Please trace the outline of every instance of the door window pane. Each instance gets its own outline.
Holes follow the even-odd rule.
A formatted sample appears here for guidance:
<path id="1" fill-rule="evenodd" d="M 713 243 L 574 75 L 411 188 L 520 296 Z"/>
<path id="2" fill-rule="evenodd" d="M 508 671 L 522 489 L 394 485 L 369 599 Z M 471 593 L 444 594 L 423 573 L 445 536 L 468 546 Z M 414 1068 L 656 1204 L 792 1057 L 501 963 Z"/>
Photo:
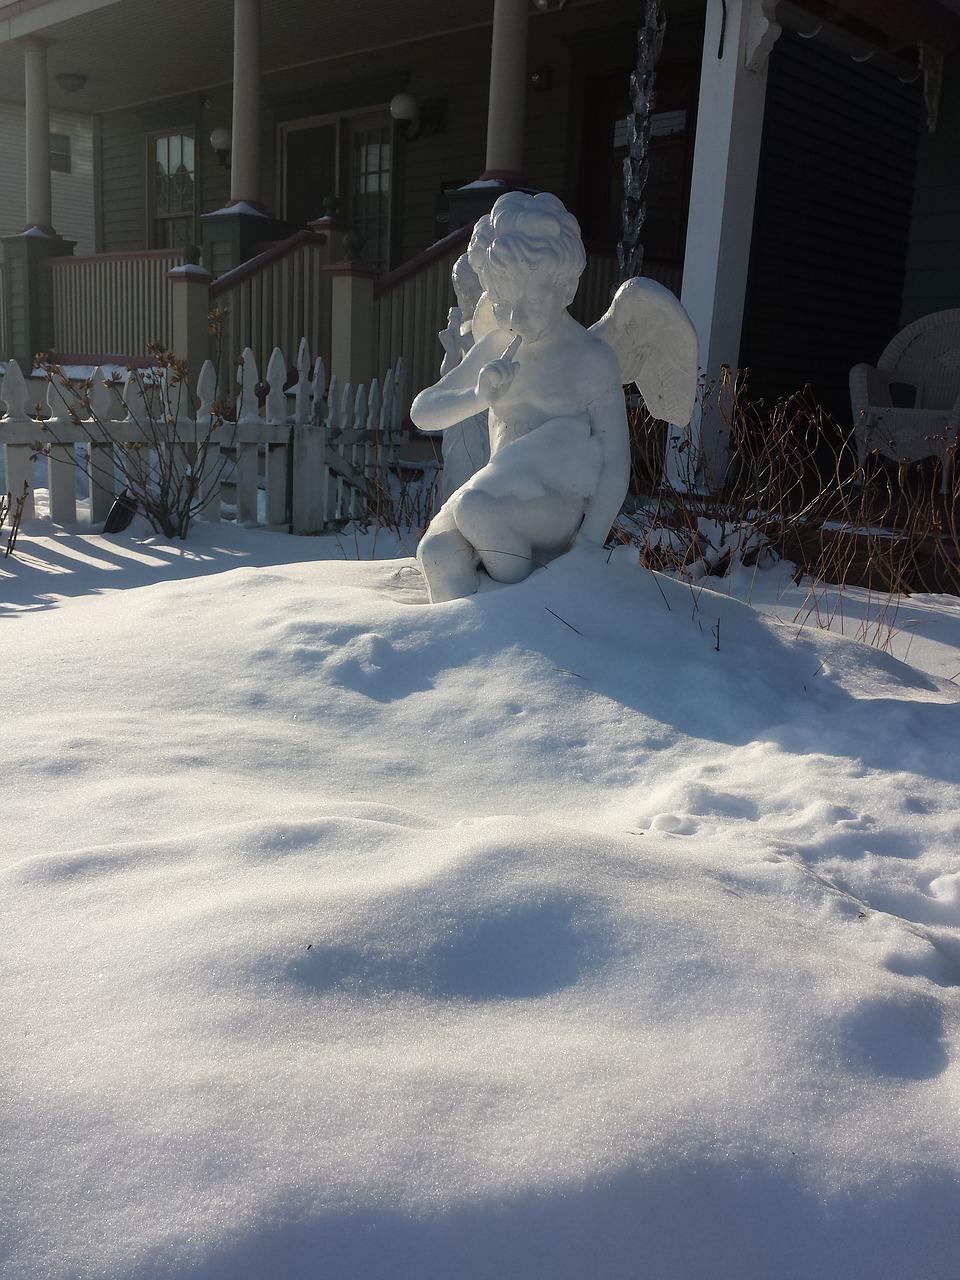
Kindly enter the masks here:
<path id="1" fill-rule="evenodd" d="M 354 171 L 352 213 L 358 229 L 365 237 L 364 259 L 384 270 L 388 266 L 389 254 L 390 173 L 391 152 L 390 126 L 384 125 L 376 128 L 358 129 L 354 132 L 353 147 Z"/>

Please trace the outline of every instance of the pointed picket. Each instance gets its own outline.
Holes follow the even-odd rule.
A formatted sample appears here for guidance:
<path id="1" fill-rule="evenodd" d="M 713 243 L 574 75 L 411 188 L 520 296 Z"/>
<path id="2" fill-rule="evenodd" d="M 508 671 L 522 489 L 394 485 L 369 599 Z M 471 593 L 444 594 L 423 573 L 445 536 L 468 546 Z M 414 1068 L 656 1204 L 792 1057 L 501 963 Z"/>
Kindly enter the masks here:
<path id="1" fill-rule="evenodd" d="M 241 363 L 238 370 L 238 378 L 241 388 L 238 404 L 237 425 L 263 425 L 264 420 L 260 415 L 257 394 L 257 389 L 259 382 L 259 374 L 255 358 L 251 349 L 247 346 L 244 350 Z"/>
<path id="2" fill-rule="evenodd" d="M 337 375 L 333 374 L 328 385 L 327 396 L 327 406 L 326 425 L 329 431 L 336 431 L 340 429 L 340 409 L 341 403 L 340 398 L 339 381 Z"/>
<path id="3" fill-rule="evenodd" d="M 314 365 L 311 396 L 311 420 L 315 423 L 322 425 L 324 421 L 326 410 L 325 396 L 327 391 L 325 366 L 322 358 L 318 357 Z"/>
<path id="4" fill-rule="evenodd" d="M 11 420 L 26 420 L 28 416 L 27 408 L 28 398 L 27 385 L 19 365 L 16 360 L 10 360 L 7 365 L 7 369 L 0 385 L 0 398 L 6 403 L 7 417 Z"/>
<path id="5" fill-rule="evenodd" d="M 210 428 L 213 424 L 213 407 L 216 401 L 217 381 L 216 369 L 209 359 L 204 362 L 197 383 L 197 393 L 199 404 L 197 419 L 198 425 Z"/>
<path id="6" fill-rule="evenodd" d="M 142 425 L 149 425 L 150 415 L 144 392 L 143 377 L 130 369 L 123 383 L 122 399 L 127 411 L 128 419 Z"/>
<path id="7" fill-rule="evenodd" d="M 274 347 L 268 362 L 266 376 L 268 387 L 265 405 L 265 417 L 268 422 L 281 425 L 286 424 L 287 412 L 286 394 L 284 389 L 287 376 L 287 366 L 280 348 Z"/>
<path id="8" fill-rule="evenodd" d="M 368 397 L 366 421 L 365 427 L 367 431 L 376 433 L 379 427 L 381 402 L 379 381 L 375 377 L 371 383 Z"/>
<path id="9" fill-rule="evenodd" d="M 98 366 L 94 371 L 91 380 L 91 387 L 88 397 L 88 403 L 87 420 L 92 420 L 99 424 L 107 424 L 117 420 L 118 415 L 122 416 L 121 410 L 113 393 L 107 383 L 102 369 Z"/>
<path id="10" fill-rule="evenodd" d="M 72 421 L 70 408 L 75 402 L 74 396 L 69 384 L 59 374 L 55 373 L 47 378 L 46 403 L 46 411 L 44 418 L 48 428 L 66 425 Z"/>
<path id="11" fill-rule="evenodd" d="M 379 420 L 379 428 L 382 435 L 387 436 L 391 435 L 393 409 L 395 394 L 395 381 L 393 369 L 388 369 L 384 377 L 382 403 Z"/>
<path id="12" fill-rule="evenodd" d="M 405 371 L 405 365 L 403 356 L 399 356 L 395 368 L 393 406 L 390 429 L 392 436 L 400 433 L 402 429 L 404 413 Z"/>
<path id="13" fill-rule="evenodd" d="M 310 413 L 312 389 L 310 377 L 311 357 L 308 343 L 305 337 L 300 340 L 296 365 L 298 376 L 294 397 L 294 421 L 298 424 L 306 424 L 310 418 Z"/>

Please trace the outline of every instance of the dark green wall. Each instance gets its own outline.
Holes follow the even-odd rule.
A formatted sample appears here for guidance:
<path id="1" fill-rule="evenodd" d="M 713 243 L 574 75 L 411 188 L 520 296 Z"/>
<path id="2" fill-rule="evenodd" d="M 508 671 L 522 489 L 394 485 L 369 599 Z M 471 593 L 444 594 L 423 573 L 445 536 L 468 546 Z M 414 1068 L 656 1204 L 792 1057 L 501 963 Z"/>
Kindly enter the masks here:
<path id="1" fill-rule="evenodd" d="M 901 320 L 903 325 L 931 312 L 960 306 L 960 55 L 954 54 L 946 62 L 936 131 L 932 134 L 924 127 L 919 150 Z"/>

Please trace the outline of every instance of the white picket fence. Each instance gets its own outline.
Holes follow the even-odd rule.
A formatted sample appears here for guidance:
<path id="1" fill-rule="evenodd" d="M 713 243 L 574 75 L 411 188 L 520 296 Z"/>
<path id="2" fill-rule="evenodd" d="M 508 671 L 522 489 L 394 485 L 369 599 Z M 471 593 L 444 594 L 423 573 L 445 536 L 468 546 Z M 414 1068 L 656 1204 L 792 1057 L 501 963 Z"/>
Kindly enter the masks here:
<path id="1" fill-rule="evenodd" d="M 221 519 L 221 487 L 226 479 L 234 487 L 237 522 L 259 522 L 261 487 L 265 498 L 265 523 L 301 534 L 321 533 L 350 519 L 364 518 L 389 489 L 388 469 L 395 458 L 403 421 L 403 360 L 367 388 L 341 384 L 334 375 L 328 385 L 322 360 L 313 361 L 305 338 L 298 349 L 295 381 L 285 390 L 289 368 L 279 348 L 273 349 L 262 385 L 254 354 L 247 348 L 238 369 L 236 421 L 223 420 L 217 407 L 217 377 L 211 361 L 204 364 L 197 383 L 195 415 L 187 414 L 188 391 L 165 371 L 152 381 L 131 370 L 122 382 L 110 383 L 97 368 L 85 393 L 55 376 L 45 384 L 26 379 L 14 360 L 0 383 L 0 441 L 4 450 L 6 489 L 13 505 L 25 493 L 22 518 L 36 514 L 32 489 L 37 451 L 47 454 L 50 518 L 57 524 L 77 523 L 76 444 L 86 445 L 90 493 L 90 523 L 102 523 L 126 479 L 144 471 L 144 450 L 176 452 L 188 467 L 201 446 L 206 460 L 200 487 L 199 515 L 208 520 Z M 232 470 L 220 464 L 226 451 L 236 457 Z M 35 403 L 36 392 L 45 387 L 45 403 Z"/>

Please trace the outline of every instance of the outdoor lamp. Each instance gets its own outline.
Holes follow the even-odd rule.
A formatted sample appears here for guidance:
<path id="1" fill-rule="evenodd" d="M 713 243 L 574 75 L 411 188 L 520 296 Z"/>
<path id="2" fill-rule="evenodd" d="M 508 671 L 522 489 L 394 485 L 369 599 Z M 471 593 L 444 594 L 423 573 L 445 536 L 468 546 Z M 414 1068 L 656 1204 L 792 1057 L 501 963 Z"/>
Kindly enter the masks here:
<path id="1" fill-rule="evenodd" d="M 389 106 L 390 115 L 402 127 L 402 135 L 407 142 L 416 141 L 421 135 L 442 132 L 445 122 L 445 102 L 437 101 L 421 104 L 409 93 L 402 92 L 395 95 L 391 100 Z"/>
<path id="2" fill-rule="evenodd" d="M 413 95 L 401 91 L 390 100 L 389 109 L 391 117 L 405 128 L 405 137 L 412 131 L 416 135 L 420 117 L 420 107 Z"/>
<path id="3" fill-rule="evenodd" d="M 221 165 L 226 168 L 230 168 L 230 155 L 232 143 L 232 137 L 230 129 L 224 126 L 218 126 L 213 129 L 210 135 L 210 143 L 216 154 Z"/>

